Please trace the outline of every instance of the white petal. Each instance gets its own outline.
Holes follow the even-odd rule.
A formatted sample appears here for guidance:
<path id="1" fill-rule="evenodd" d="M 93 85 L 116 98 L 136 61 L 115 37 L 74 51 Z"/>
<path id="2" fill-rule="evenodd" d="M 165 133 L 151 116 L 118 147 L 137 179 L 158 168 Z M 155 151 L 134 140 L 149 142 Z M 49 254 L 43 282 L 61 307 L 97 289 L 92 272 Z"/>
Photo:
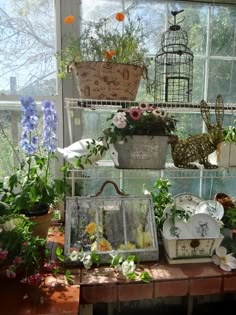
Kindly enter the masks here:
<path id="1" fill-rule="evenodd" d="M 231 268 L 232 269 L 236 269 L 236 258 L 234 257 L 230 254 L 231 255 L 227 255 L 226 258 L 226 262 Z"/>
<path id="2" fill-rule="evenodd" d="M 225 271 L 231 271 L 231 267 L 226 263 L 221 263 L 220 266 L 220 268 L 224 270 Z"/>
<path id="3" fill-rule="evenodd" d="M 220 258 L 216 255 L 213 255 L 212 257 L 212 261 L 217 265 L 219 266 L 221 262 Z"/>
<path id="4" fill-rule="evenodd" d="M 227 253 L 227 249 L 225 247 L 221 246 L 217 248 L 216 247 L 216 251 L 215 249 L 217 255 L 220 257 L 225 256 Z"/>

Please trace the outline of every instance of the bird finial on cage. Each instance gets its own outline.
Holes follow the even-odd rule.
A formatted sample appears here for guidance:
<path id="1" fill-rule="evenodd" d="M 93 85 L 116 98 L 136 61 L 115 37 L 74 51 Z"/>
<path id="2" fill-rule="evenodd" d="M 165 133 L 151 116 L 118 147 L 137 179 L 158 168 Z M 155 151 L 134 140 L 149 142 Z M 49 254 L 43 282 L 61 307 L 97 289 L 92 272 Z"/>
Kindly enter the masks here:
<path id="1" fill-rule="evenodd" d="M 184 18 L 180 21 L 177 23 L 176 18 L 176 16 L 184 11 L 184 9 L 176 11 L 171 10 L 171 14 L 173 15 L 174 19 L 174 23 L 173 25 L 170 21 L 169 23 L 173 26 L 175 26 L 179 24 L 184 21 Z"/>

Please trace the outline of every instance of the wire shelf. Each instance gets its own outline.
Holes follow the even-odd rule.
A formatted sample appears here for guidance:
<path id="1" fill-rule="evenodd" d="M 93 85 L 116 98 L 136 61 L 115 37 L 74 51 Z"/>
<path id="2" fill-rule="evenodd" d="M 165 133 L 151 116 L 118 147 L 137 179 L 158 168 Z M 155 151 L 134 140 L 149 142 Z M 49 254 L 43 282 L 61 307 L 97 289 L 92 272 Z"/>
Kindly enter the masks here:
<path id="1" fill-rule="evenodd" d="M 120 100 L 113 101 L 105 100 L 87 100 L 83 99 L 65 98 L 64 103 L 65 101 L 65 109 L 72 109 L 95 110 L 112 110 L 132 107 L 134 106 L 138 106 L 141 102 L 124 101 Z M 144 102 L 151 106 L 161 108 L 171 111 L 176 112 L 200 112 L 200 103 L 190 103 L 168 102 Z M 236 104 L 231 103 L 227 103 L 223 105 L 225 111 L 231 111 L 231 112 L 236 110 Z M 215 103 L 209 103 L 208 105 L 210 109 L 215 109 Z"/>

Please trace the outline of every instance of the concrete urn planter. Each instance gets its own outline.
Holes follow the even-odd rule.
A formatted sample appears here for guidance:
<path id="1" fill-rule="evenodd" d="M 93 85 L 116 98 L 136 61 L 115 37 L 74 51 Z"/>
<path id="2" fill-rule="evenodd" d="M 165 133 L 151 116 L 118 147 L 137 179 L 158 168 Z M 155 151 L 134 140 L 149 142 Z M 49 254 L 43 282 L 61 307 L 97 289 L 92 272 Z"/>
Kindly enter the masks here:
<path id="1" fill-rule="evenodd" d="M 110 153 L 116 168 L 127 169 L 161 169 L 165 168 L 165 164 L 167 155 L 168 142 L 169 138 L 168 136 L 153 136 L 139 135 L 135 135 L 131 137 L 127 135 L 126 140 L 122 140 L 116 143 L 110 145 Z"/>

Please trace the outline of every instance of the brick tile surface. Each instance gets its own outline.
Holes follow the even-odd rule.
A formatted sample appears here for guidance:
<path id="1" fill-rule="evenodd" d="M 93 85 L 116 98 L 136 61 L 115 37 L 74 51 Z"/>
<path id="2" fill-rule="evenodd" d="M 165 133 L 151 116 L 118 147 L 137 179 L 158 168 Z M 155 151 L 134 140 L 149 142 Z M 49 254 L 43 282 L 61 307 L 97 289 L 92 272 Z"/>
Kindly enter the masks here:
<path id="1" fill-rule="evenodd" d="M 221 293 L 222 282 L 222 278 L 220 277 L 217 277 L 215 278 L 194 279 L 190 279 L 189 290 L 189 294 L 194 296 L 197 295 L 206 295 L 217 294 Z"/>
<path id="2" fill-rule="evenodd" d="M 231 276 L 231 275 L 229 276 L 225 276 L 223 279 L 223 290 L 226 292 L 232 291 L 236 291 L 236 275 Z"/>
<path id="3" fill-rule="evenodd" d="M 100 303 L 112 303 L 117 301 L 117 286 L 101 285 L 97 285 L 99 286 L 85 286 L 81 287 L 81 293 L 80 297 L 81 303 L 93 303 L 91 304 Z"/>
<path id="4" fill-rule="evenodd" d="M 118 286 L 118 300 L 121 301 L 138 300 L 149 299 L 153 298 L 153 283 L 144 284 L 142 283 L 129 283 L 131 284 L 126 284 L 122 285 L 122 284 Z"/>
<path id="5" fill-rule="evenodd" d="M 154 286 L 154 297 L 156 298 L 160 297 L 177 296 L 184 296 L 188 294 L 189 281 L 187 280 L 174 280 L 170 281 L 160 281 L 155 283 Z"/>

